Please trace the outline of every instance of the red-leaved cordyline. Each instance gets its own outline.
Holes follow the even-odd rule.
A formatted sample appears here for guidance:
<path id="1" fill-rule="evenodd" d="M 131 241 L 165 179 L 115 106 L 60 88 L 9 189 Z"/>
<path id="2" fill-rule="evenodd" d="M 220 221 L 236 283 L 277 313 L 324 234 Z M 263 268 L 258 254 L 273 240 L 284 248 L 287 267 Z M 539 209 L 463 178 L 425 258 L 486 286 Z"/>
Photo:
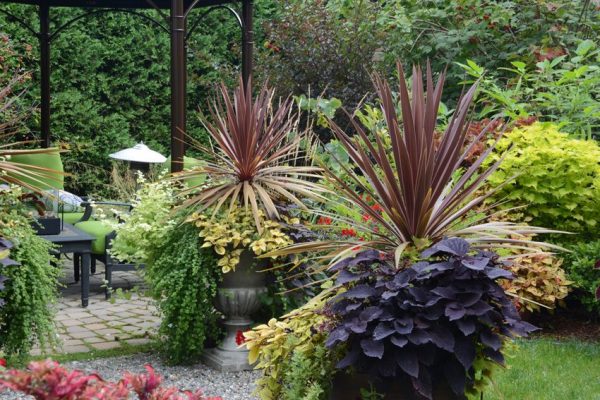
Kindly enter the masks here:
<path id="1" fill-rule="evenodd" d="M 333 121 L 329 121 L 333 134 L 348 155 L 350 163 L 339 163 L 344 175 L 324 166 L 326 181 L 322 184 L 336 193 L 335 208 L 345 210 L 349 216 L 360 211 L 361 219 L 336 215 L 335 219 L 343 226 L 352 226 L 353 229 L 343 229 L 339 238 L 299 243 L 267 253 L 264 257 L 271 257 L 304 253 L 323 261 L 330 261 L 325 267 L 331 267 L 362 249 L 372 249 L 387 253 L 399 269 L 403 264 L 399 263 L 404 252 L 417 252 L 448 237 L 463 237 L 473 249 L 493 250 L 497 248 L 530 248 L 529 254 L 537 254 L 542 249 L 560 249 L 554 245 L 532 241 L 531 236 L 546 233 L 559 233 L 548 229 L 496 220 L 495 204 L 486 203 L 498 189 L 485 186 L 487 179 L 499 166 L 504 157 L 489 157 L 495 149 L 495 142 L 488 144 L 486 136 L 498 127 L 497 121 L 491 121 L 474 136 L 467 139 L 469 114 L 477 86 L 468 87 L 456 103 L 454 113 L 441 132 L 437 124 L 446 72 L 440 73 L 437 81 L 428 64 L 425 71 L 416 65 L 412 71 L 412 83 L 407 81 L 402 66 L 398 64 L 398 88 L 393 90 L 388 82 L 378 75 L 374 75 L 374 85 L 382 118 L 383 129 L 370 130 L 349 112 L 351 130 L 347 132 Z M 358 245 L 351 231 L 360 233 L 366 240 Z M 478 143 L 486 143 L 481 149 L 474 151 Z M 315 214 L 324 214 L 315 208 Z M 485 212 L 478 211 L 484 206 Z"/>

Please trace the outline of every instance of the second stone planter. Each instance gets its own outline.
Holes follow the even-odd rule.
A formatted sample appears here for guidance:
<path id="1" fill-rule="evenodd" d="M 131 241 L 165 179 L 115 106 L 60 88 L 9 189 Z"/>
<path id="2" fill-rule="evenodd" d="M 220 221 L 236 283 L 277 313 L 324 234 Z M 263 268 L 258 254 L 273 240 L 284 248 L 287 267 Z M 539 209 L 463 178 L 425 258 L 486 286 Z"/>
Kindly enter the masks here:
<path id="1" fill-rule="evenodd" d="M 265 284 L 265 274 L 260 272 L 267 264 L 262 260 L 257 260 L 253 252 L 246 250 L 240 255 L 240 262 L 234 271 L 224 274 L 223 279 L 218 288 L 215 300 L 215 308 L 226 316 L 223 324 L 226 331 L 226 335 L 222 342 L 214 349 L 208 349 L 203 356 L 204 363 L 211 367 L 220 371 L 236 371 L 249 370 L 253 367 L 248 363 L 248 351 L 243 347 L 239 346 L 242 333 L 249 329 L 253 322 L 250 318 L 251 314 L 258 310 L 260 306 L 260 295 L 267 291 Z"/>

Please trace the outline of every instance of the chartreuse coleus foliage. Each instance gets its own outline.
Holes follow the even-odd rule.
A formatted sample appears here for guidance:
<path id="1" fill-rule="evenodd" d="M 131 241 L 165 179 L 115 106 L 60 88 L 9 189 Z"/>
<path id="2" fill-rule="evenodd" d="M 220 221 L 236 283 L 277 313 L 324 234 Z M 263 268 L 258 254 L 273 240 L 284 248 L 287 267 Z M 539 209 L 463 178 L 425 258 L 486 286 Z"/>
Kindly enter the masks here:
<path id="1" fill-rule="evenodd" d="M 367 250 L 336 264 L 334 270 L 338 271 L 337 284 L 349 289 L 330 300 L 327 306 L 338 325 L 329 333 L 326 344 L 331 350 L 342 344 L 347 351 L 336 367 L 342 369 L 352 367 L 358 371 L 383 379 L 409 378 L 416 392 L 431 400 L 434 387 L 445 382 L 458 397 L 481 389 L 478 385 L 481 374 L 477 374 L 477 360 L 486 360 L 500 364 L 504 363 L 502 348 L 505 341 L 516 336 L 524 336 L 536 328 L 522 321 L 515 307 L 496 280 L 501 278 L 508 279 L 512 275 L 499 263 L 495 253 L 472 250 L 468 242 L 459 238 L 449 238 L 441 241 L 423 252 L 419 261 L 404 269 L 397 269 L 390 260 L 382 260 L 380 253 L 375 250 Z"/>
<path id="2" fill-rule="evenodd" d="M 503 208 L 523 207 L 510 215 L 533 224 L 588 235 L 594 234 L 600 221 L 600 204 L 597 200 L 600 196 L 600 147 L 595 141 L 574 139 L 567 134 L 560 132 L 558 126 L 550 123 L 536 123 L 532 125 L 514 129 L 499 141 L 489 162 L 505 158 L 496 172 L 490 176 L 488 184 L 492 187 L 501 187 L 490 197 L 490 202 L 503 201 Z M 499 185 L 514 177 L 505 187 Z"/>
<path id="3" fill-rule="evenodd" d="M 219 258 L 218 264 L 224 273 L 234 270 L 239 263 L 241 254 L 245 249 L 249 249 L 258 256 L 271 251 L 291 245 L 293 241 L 283 230 L 281 224 L 275 221 L 267 219 L 261 209 L 257 213 L 259 222 L 262 229 L 258 230 L 252 212 L 244 207 L 235 207 L 227 212 L 212 217 L 196 213 L 192 214 L 187 220 L 200 229 L 198 234 L 204 241 L 202 248 L 212 247 Z M 283 217 L 288 224 L 298 224 L 299 220 L 295 218 Z"/>
<path id="4" fill-rule="evenodd" d="M 317 354 L 322 354 L 320 349 L 323 345 L 326 338 L 329 319 L 322 311 L 326 302 L 337 293 L 329 289 L 314 297 L 304 305 L 277 320 L 272 318 L 267 324 L 258 325 L 251 330 L 244 333 L 246 347 L 249 351 L 249 360 L 252 364 L 256 362 L 255 368 L 262 370 L 262 375 L 256 382 L 257 386 L 256 393 L 264 400 L 273 400 L 280 399 L 284 394 L 290 373 L 290 368 L 294 357 L 300 357 L 307 362 L 312 361 Z M 328 356 L 319 358 L 328 362 L 315 366 L 313 377 L 307 377 L 306 386 L 314 386 L 313 390 L 317 391 L 328 382 L 333 369 L 335 357 L 333 353 L 326 351 Z"/>

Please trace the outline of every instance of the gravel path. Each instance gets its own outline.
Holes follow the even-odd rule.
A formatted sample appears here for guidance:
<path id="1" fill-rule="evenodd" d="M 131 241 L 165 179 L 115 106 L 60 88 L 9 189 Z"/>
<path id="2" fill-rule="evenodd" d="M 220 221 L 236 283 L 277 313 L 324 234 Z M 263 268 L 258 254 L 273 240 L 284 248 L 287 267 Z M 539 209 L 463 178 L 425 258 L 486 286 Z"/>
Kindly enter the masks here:
<path id="1" fill-rule="evenodd" d="M 190 366 L 168 366 L 162 363 L 158 355 L 148 354 L 138 354 L 134 355 L 112 358 L 106 358 L 87 361 L 77 361 L 64 364 L 70 368 L 82 370 L 89 373 L 96 372 L 106 380 L 115 381 L 121 377 L 124 371 L 139 372 L 145 372 L 144 365 L 151 364 L 159 375 L 163 377 L 163 387 L 175 386 L 181 389 L 202 389 L 205 394 L 211 396 L 220 396 L 225 400 L 253 400 L 258 399 L 252 395 L 255 388 L 254 381 L 258 378 L 259 374 L 253 371 L 230 373 L 219 372 L 211 369 L 201 364 Z M 30 397 L 13 393 L 0 393 L 0 399 L 5 400 L 25 399 Z"/>

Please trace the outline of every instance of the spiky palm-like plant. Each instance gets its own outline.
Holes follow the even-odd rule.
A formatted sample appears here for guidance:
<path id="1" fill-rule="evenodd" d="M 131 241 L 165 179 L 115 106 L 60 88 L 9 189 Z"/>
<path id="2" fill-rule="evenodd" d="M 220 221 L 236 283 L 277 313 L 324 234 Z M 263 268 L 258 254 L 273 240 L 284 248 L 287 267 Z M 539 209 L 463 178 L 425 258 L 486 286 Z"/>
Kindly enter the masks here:
<path id="1" fill-rule="evenodd" d="M 280 103 L 277 109 L 273 104 L 274 91 L 264 85 L 254 99 L 250 80 L 245 86 L 241 80 L 232 97 L 223 83 L 220 87 L 220 97 L 210 107 L 210 120 L 204 117 L 203 122 L 216 146 L 208 148 L 195 143 L 208 157 L 206 165 L 198 169 L 183 172 L 175 177 L 186 181 L 205 174 L 208 178 L 205 184 L 182 191 L 187 198 L 182 205 L 200 212 L 210 207 L 216 214 L 225 204 L 231 209 L 239 205 L 250 207 L 260 230 L 260 210 L 270 219 L 280 218 L 276 205 L 278 201 L 293 203 L 305 209 L 301 198 L 321 199 L 324 189 L 314 182 L 320 175 L 320 168 L 310 165 L 304 146 L 309 137 L 299 130 L 297 115 L 293 111 L 293 101 L 288 99 Z"/>
<path id="2" fill-rule="evenodd" d="M 356 119 L 352 119 L 352 126 L 357 135 L 351 136 L 331 120 L 332 131 L 348 153 L 355 168 L 344 168 L 349 180 L 343 180 L 331 171 L 327 171 L 327 176 L 344 203 L 362 212 L 369 221 L 376 221 L 376 226 L 351 222 L 359 231 L 366 232 L 371 239 L 363 241 L 324 241 L 300 244 L 283 250 L 278 253 L 292 253 L 320 250 L 334 250 L 330 254 L 334 259 L 351 254 L 361 248 L 374 248 L 397 258 L 408 245 L 420 248 L 449 236 L 465 238 L 474 247 L 518 247 L 532 244 L 524 235 L 543 233 L 545 229 L 503 222 L 490 221 L 490 209 L 478 216 L 475 212 L 493 192 L 480 190 L 489 175 L 497 169 L 502 159 L 485 168 L 483 162 L 494 149 L 493 143 L 466 169 L 460 168 L 472 149 L 495 125 L 493 121 L 481 131 L 478 138 L 467 145 L 467 118 L 477 85 L 471 86 L 459 99 L 454 114 L 440 138 L 437 128 L 437 117 L 444 84 L 445 72 L 435 83 L 431 69 L 427 66 L 425 83 L 421 67 L 414 67 L 410 94 L 402 66 L 398 64 L 399 85 L 398 90 L 400 116 L 389 83 L 375 74 L 374 82 L 385 123 L 385 131 L 369 134 Z M 389 135 L 390 145 L 386 145 L 382 135 Z M 370 197 L 377 207 L 367 202 L 366 197 Z M 329 214 L 332 218 L 341 217 Z"/>

